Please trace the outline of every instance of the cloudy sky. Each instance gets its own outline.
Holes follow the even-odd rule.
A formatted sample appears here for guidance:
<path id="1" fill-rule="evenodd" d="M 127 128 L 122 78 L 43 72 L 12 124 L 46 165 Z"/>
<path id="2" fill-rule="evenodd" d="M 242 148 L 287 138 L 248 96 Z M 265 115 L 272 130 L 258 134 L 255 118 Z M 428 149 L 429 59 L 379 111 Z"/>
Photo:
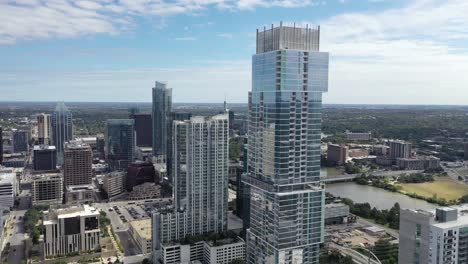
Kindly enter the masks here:
<path id="1" fill-rule="evenodd" d="M 0 101 L 92 101 L 151 102 L 151 88 L 155 80 L 167 81 L 173 89 L 174 102 L 222 102 L 226 96 L 230 102 L 246 102 L 251 85 L 251 57 L 255 49 L 255 30 L 281 21 L 321 25 L 321 50 L 330 52 L 330 91 L 324 98 L 326 103 L 405 104 L 468 104 L 468 1 L 462 0 L 200 0 L 0 0 Z"/>

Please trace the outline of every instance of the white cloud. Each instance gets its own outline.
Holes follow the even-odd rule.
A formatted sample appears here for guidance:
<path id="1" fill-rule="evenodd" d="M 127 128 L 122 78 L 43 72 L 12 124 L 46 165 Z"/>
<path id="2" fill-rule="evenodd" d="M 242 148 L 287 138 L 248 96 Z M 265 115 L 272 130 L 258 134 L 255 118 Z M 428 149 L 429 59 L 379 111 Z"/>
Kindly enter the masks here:
<path id="1" fill-rule="evenodd" d="M 216 36 L 223 38 L 231 39 L 233 38 L 233 34 L 227 33 L 221 33 Z"/>
<path id="2" fill-rule="evenodd" d="M 320 49 L 331 52 L 330 79 L 330 91 L 326 98 L 332 102 L 351 103 L 409 103 L 420 102 L 446 104 L 468 104 L 468 91 L 462 87 L 468 87 L 468 79 L 463 77 L 468 70 L 468 46 L 457 47 L 455 43 L 466 43 L 468 34 L 468 2 L 461 0 L 444 1 L 430 0 L 413 0 L 407 6 L 379 12 L 348 13 L 332 17 L 321 22 L 322 44 Z"/>
<path id="3" fill-rule="evenodd" d="M 135 17 L 155 17 L 163 19 L 168 16 L 183 14 L 198 14 L 208 8 L 229 9 L 252 9 L 256 7 L 299 7 L 313 4 L 310 0 L 114 0 L 20 0 L 2 0 L 0 4 L 0 44 L 10 44 L 20 40 L 52 38 L 66 38 L 103 33 L 112 34 L 117 34 L 130 28 Z"/>
<path id="4" fill-rule="evenodd" d="M 194 41 L 197 39 L 194 37 L 176 37 L 178 38 L 174 38 L 174 40 L 181 41 Z"/>

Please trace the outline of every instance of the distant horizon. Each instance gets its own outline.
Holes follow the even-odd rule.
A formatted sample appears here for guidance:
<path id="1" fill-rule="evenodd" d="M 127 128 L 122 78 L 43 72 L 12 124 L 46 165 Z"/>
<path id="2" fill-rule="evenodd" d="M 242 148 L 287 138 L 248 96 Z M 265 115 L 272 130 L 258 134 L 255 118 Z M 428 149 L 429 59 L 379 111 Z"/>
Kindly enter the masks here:
<path id="1" fill-rule="evenodd" d="M 114 103 L 121 104 L 147 104 L 151 105 L 153 102 L 119 101 L 62 101 L 64 100 L 56 101 L 21 101 L 9 100 L 7 101 L 0 101 L 0 104 L 14 103 L 25 104 L 31 103 L 46 104 L 55 104 L 59 102 L 63 102 L 66 104 L 79 104 L 83 103 L 98 104 L 110 104 Z M 468 107 L 468 105 L 454 104 L 421 104 L 417 103 L 407 104 L 393 104 L 371 103 L 328 103 L 324 102 L 323 105 L 328 106 L 332 105 L 355 106 L 437 106 L 444 107 L 442 106 L 453 107 Z M 204 105 L 223 105 L 224 103 L 223 101 L 219 102 L 187 102 L 173 101 L 173 104 L 181 104 Z M 248 102 L 227 102 L 228 106 L 231 105 L 248 105 Z"/>

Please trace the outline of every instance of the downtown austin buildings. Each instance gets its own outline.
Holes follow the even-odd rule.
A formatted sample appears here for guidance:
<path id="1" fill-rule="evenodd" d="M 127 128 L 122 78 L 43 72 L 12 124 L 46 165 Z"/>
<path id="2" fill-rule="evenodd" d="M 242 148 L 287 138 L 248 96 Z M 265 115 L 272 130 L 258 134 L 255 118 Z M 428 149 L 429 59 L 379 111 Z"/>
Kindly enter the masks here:
<path id="1" fill-rule="evenodd" d="M 248 205 L 243 208 L 247 211 L 245 224 L 247 229 L 247 263 L 308 263 L 319 263 L 319 247 L 324 239 L 324 200 L 325 190 L 320 178 L 320 156 L 322 93 L 328 91 L 328 69 L 329 53 L 319 52 L 319 42 L 320 28 L 285 26 L 281 24 L 277 27 L 257 31 L 257 53 L 253 55 L 252 70 L 252 90 L 249 94 L 248 170 L 243 178 Z"/>
<path id="2" fill-rule="evenodd" d="M 45 144 L 46 145 L 50 144 L 51 128 L 51 116 L 48 114 L 40 113 L 42 114 L 38 114 L 37 118 L 38 134 L 38 144 L 41 145 Z"/>
<path id="3" fill-rule="evenodd" d="M 110 119 L 106 121 L 105 142 L 105 149 L 106 159 L 108 162 L 112 169 L 126 169 L 129 163 L 133 161 L 135 152 L 135 142 L 134 119 Z"/>
<path id="4" fill-rule="evenodd" d="M 153 156 L 157 157 L 163 155 L 167 155 L 168 147 L 168 140 L 170 137 L 168 134 L 171 129 L 171 121 L 172 99 L 172 89 L 167 88 L 167 84 L 159 82 L 155 82 L 155 87 L 153 88 L 152 105 L 153 138 L 152 142 L 153 146 Z"/>
<path id="5" fill-rule="evenodd" d="M 93 175 L 92 166 L 92 151 L 91 147 L 87 144 L 76 141 L 71 141 L 65 144 L 64 155 L 64 162 L 63 166 L 64 176 L 64 187 L 75 185 L 80 185 L 91 184 Z"/>

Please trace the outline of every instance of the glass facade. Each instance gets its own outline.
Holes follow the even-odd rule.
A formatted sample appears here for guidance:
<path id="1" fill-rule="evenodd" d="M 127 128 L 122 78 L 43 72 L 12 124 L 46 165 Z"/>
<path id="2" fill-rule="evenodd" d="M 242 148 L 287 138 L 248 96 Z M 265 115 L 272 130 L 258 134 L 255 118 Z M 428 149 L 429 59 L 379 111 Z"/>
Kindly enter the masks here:
<path id="1" fill-rule="evenodd" d="M 105 133 L 106 139 L 106 146 L 105 150 L 106 154 L 106 158 L 113 169 L 127 169 L 128 163 L 132 162 L 134 158 L 135 143 L 134 120 L 130 119 L 111 119 L 106 121 L 106 129 Z"/>
<path id="2" fill-rule="evenodd" d="M 153 125 L 153 156 L 167 155 L 168 143 L 170 144 L 168 134 L 171 127 L 172 94 L 172 89 L 168 89 L 165 83 L 156 82 L 153 91 L 152 117 Z"/>
<path id="3" fill-rule="evenodd" d="M 247 242 L 247 263 L 318 263 L 319 244 L 323 242 L 324 228 L 324 188 L 320 180 L 320 154 L 322 99 L 322 93 L 328 91 L 328 53 L 318 52 L 318 39 L 302 45 L 297 40 L 308 40 L 307 36 L 318 36 L 318 29 L 305 29 L 299 31 L 295 28 L 284 27 L 280 26 L 284 36 L 272 37 L 270 41 L 280 41 L 280 44 L 263 44 L 267 46 L 277 46 L 283 49 L 259 53 L 253 56 L 252 69 L 252 91 L 249 95 L 248 171 L 243 177 L 250 200 L 248 219 Z M 310 47 L 310 50 L 287 50 L 284 46 L 294 42 L 296 47 Z M 315 42 L 317 45 L 308 45 Z"/>
<path id="4" fill-rule="evenodd" d="M 57 160 L 58 165 L 63 165 L 63 154 L 64 146 L 65 142 L 69 141 L 73 139 L 73 133 L 72 114 L 64 104 L 65 103 L 58 103 L 55 110 L 52 114 L 51 122 L 52 124 L 52 144 L 56 147 L 57 151 L 57 156 L 58 162 Z"/>

